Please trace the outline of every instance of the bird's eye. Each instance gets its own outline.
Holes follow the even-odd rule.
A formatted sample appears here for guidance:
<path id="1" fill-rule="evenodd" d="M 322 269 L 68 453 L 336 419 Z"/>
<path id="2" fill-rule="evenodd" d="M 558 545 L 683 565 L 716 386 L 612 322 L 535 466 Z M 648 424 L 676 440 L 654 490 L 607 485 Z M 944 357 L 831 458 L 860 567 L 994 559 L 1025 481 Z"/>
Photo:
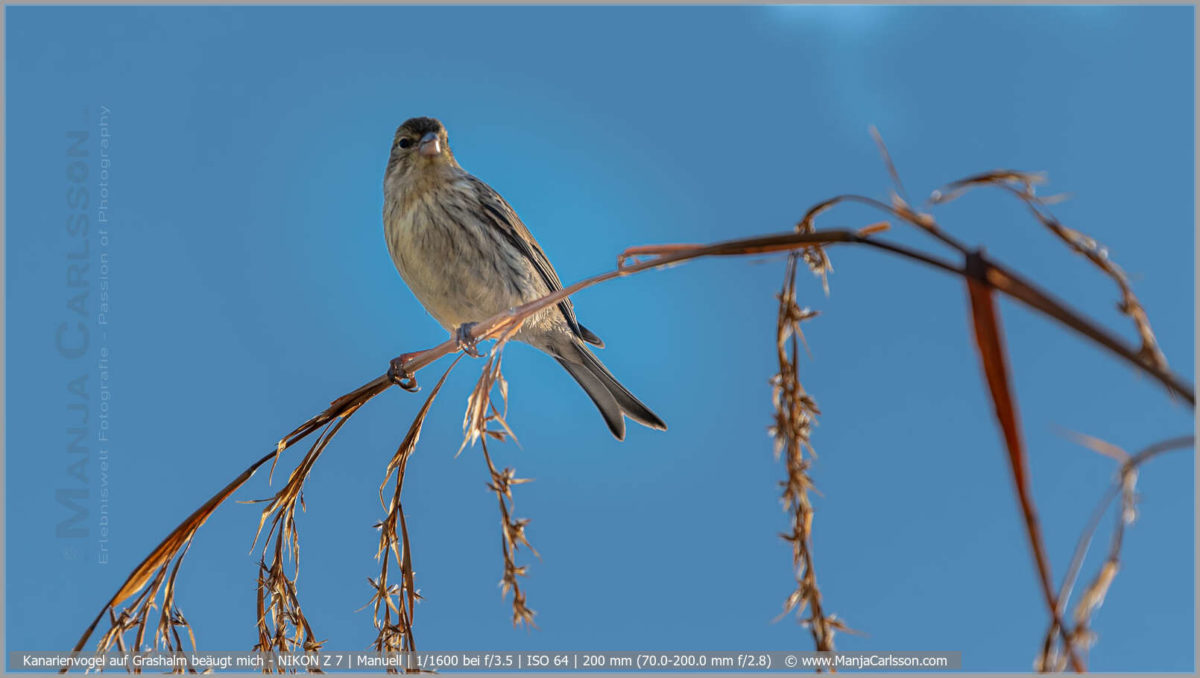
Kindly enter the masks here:
<path id="1" fill-rule="evenodd" d="M 398 143 L 399 147 L 405 149 L 411 147 L 413 142 L 410 138 L 405 137 L 400 139 Z"/>

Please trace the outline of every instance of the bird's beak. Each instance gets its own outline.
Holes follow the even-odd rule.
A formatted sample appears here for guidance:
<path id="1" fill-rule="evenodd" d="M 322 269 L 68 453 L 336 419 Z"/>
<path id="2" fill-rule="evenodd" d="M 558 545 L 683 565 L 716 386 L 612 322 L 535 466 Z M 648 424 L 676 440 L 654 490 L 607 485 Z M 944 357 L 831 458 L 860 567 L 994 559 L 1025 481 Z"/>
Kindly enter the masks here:
<path id="1" fill-rule="evenodd" d="M 422 137 L 418 145 L 419 155 L 427 157 L 434 157 L 441 154 L 442 148 L 439 136 L 433 132 L 429 132 Z"/>

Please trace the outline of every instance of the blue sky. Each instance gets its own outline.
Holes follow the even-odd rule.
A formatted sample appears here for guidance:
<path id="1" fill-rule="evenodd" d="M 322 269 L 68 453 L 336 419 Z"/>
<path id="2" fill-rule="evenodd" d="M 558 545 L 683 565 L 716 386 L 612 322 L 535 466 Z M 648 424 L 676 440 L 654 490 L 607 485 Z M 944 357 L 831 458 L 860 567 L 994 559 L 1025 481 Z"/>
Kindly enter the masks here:
<path id="1" fill-rule="evenodd" d="M 445 339 L 393 270 L 381 233 L 382 173 L 395 126 L 414 114 L 441 117 L 460 163 L 502 192 L 533 231 L 567 282 L 605 270 L 627 245 L 718 240 L 788 230 L 810 204 L 845 191 L 885 197 L 889 182 L 867 130 L 877 124 L 914 196 L 969 173 L 1000 167 L 1048 171 L 1052 190 L 1073 194 L 1055 213 L 1103 242 L 1135 283 L 1174 370 L 1194 374 L 1192 8 L 145 8 L 7 8 L 6 421 L 7 644 L 10 650 L 67 648 L 132 568 L 173 526 L 285 433 L 341 394 L 381 373 L 390 358 Z M 768 438 L 775 313 L 782 258 L 706 261 L 613 282 L 576 296 L 579 318 L 608 342 L 601 356 L 617 376 L 670 424 L 666 433 L 631 426 L 626 442 L 615 442 L 587 398 L 554 362 L 521 345 L 506 352 L 510 418 L 522 444 L 496 447 L 497 462 L 537 481 L 517 488 L 516 509 L 539 553 L 525 586 L 540 629 L 514 630 L 496 584 L 502 574 L 496 509 L 477 448 L 458 456 L 463 405 L 480 363 L 460 364 L 429 418 L 404 491 L 420 591 L 416 630 L 419 649 L 720 650 L 809 649 L 808 633 L 789 619 L 772 623 L 793 583 L 777 483 L 784 476 Z M 968 670 L 1029 670 L 1046 620 L 969 329 L 960 281 L 871 251 L 834 250 L 830 297 L 805 274 L 798 294 L 823 315 L 809 324 L 802 378 L 824 411 L 817 430 L 815 557 L 826 606 L 864 634 L 837 638 L 845 650 L 960 650 Z M 1192 413 L 1147 379 L 1025 309 L 1001 302 L 1037 500 L 1055 576 L 1063 575 L 1077 535 L 1114 472 L 1112 463 L 1063 437 L 1062 428 L 1089 433 L 1131 450 L 1193 429 Z M 423 398 L 394 390 L 373 401 L 341 433 L 313 471 L 301 520 L 303 605 L 328 648 L 361 649 L 373 639 L 366 578 L 374 575 L 381 473 Z M 1127 535 L 1121 571 L 1098 617 L 1091 667 L 1102 670 L 1193 670 L 1193 459 L 1179 452 L 1144 469 L 1140 520 Z M 943 224 L 1133 341 L 1114 286 L 999 195 L 983 193 L 940 211 Z M 179 601 L 204 650 L 243 650 L 253 645 L 256 505 L 229 504 L 202 529 L 180 576 Z M 107 109 L 111 143 L 106 245 L 93 201 L 87 238 L 70 235 L 68 132 L 88 131 L 85 185 L 99 197 L 101 113 Z M 72 358 L 56 349 L 56 328 L 76 319 L 66 303 L 86 288 L 87 352 Z M 59 537 L 61 489 L 87 490 L 85 537 Z M 67 385 L 86 374 L 88 453 L 67 453 L 81 400 Z M 852 208 L 826 216 L 825 226 L 865 226 L 878 216 Z M 101 252 L 107 253 L 109 314 L 100 326 Z M 81 289 L 64 282 L 87 240 Z M 237 495 L 240 500 L 270 495 L 264 474 Z M 101 510 L 107 511 L 109 563 L 99 564 Z M 102 347 L 110 351 L 105 396 L 99 368 Z M 895 240 L 929 247 L 918 235 L 896 230 Z M 103 396 L 109 442 L 98 442 Z M 86 481 L 68 473 L 82 456 Z"/>

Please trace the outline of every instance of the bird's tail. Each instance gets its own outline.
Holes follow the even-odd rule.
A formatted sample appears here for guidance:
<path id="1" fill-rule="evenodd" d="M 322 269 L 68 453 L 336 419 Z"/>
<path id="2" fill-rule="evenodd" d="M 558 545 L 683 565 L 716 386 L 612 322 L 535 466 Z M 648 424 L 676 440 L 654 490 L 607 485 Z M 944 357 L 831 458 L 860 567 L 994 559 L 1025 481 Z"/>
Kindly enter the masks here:
<path id="1" fill-rule="evenodd" d="M 624 415 L 648 427 L 666 431 L 667 425 L 644 404 L 631 394 L 586 347 L 576 344 L 573 359 L 555 356 L 560 363 L 582 387 L 598 408 L 614 436 L 619 440 L 623 440 L 625 432 Z"/>

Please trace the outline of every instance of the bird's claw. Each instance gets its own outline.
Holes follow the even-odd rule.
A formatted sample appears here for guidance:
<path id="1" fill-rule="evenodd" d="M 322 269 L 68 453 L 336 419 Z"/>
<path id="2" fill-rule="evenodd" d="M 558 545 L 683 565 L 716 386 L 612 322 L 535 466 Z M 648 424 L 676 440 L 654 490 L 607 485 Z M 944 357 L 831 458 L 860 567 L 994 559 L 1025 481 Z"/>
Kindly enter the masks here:
<path id="1" fill-rule="evenodd" d="M 477 358 L 482 357 L 482 354 L 478 351 L 476 347 L 478 340 L 472 336 L 471 331 L 477 323 L 473 322 L 469 322 L 458 326 L 455 330 L 453 334 L 459 350 L 461 350 L 469 356 Z"/>
<path id="2" fill-rule="evenodd" d="M 415 376 L 406 370 L 405 365 L 414 354 L 407 353 L 393 359 L 390 363 L 387 375 L 392 382 L 403 389 L 410 392 L 416 392 L 420 389 Z"/>

